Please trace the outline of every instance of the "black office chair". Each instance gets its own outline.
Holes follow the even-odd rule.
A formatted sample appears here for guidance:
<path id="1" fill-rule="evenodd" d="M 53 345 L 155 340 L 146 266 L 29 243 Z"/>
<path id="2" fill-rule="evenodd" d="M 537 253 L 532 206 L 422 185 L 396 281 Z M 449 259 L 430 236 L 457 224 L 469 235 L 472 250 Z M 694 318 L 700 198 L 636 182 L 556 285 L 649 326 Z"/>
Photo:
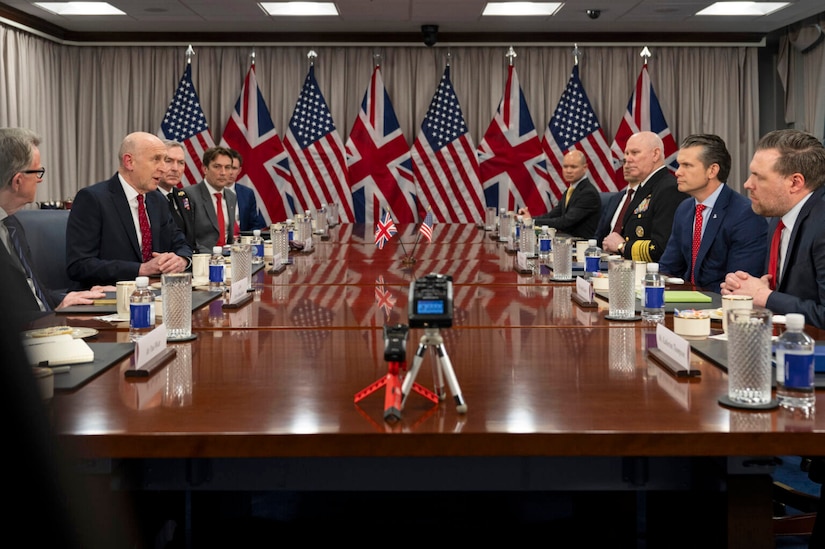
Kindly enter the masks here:
<path id="1" fill-rule="evenodd" d="M 819 512 L 825 489 L 821 488 L 820 496 L 800 491 L 778 481 L 774 481 L 773 486 L 774 516 L 774 536 L 787 536 L 808 537 L 809 548 L 819 548 L 825 546 L 825 514 Z M 825 480 L 825 458 L 817 457 L 803 457 L 800 466 L 801 470 L 807 472 L 811 481 L 823 487 Z M 801 512 L 794 514 L 788 513 L 788 507 Z"/>

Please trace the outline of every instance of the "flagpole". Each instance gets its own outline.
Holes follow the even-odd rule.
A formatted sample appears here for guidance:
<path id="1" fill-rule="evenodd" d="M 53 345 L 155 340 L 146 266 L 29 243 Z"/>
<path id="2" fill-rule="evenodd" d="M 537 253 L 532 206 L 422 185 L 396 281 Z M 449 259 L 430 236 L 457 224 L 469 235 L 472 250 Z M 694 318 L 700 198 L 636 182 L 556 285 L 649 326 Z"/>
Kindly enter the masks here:
<path id="1" fill-rule="evenodd" d="M 192 58 L 195 54 L 195 52 L 191 44 L 189 44 L 187 49 L 185 53 L 186 57 L 187 65 L 191 65 Z"/>
<path id="2" fill-rule="evenodd" d="M 307 57 L 309 61 L 309 66 L 312 67 L 314 66 L 314 61 L 318 56 L 318 54 L 313 50 L 309 50 L 308 54 L 307 52 Z"/>
<path id="3" fill-rule="evenodd" d="M 513 47 L 511 45 L 505 55 L 508 58 L 509 62 L 509 66 L 513 67 L 514 63 L 514 60 L 517 55 Z"/>
<path id="4" fill-rule="evenodd" d="M 647 46 L 644 46 L 642 51 L 640 52 L 640 56 L 642 57 L 644 61 L 643 60 L 644 65 L 648 65 L 648 60 L 652 55 L 650 51 Z"/>
<path id="5" fill-rule="evenodd" d="M 572 53 L 574 60 L 574 66 L 578 65 L 579 63 L 579 58 L 581 54 L 577 44 L 575 42 L 574 44 L 574 48 L 572 52 Z"/>
<path id="6" fill-rule="evenodd" d="M 251 65 L 253 66 L 255 65 L 256 55 L 254 48 L 253 48 L 251 53 L 250 55 L 251 61 Z"/>

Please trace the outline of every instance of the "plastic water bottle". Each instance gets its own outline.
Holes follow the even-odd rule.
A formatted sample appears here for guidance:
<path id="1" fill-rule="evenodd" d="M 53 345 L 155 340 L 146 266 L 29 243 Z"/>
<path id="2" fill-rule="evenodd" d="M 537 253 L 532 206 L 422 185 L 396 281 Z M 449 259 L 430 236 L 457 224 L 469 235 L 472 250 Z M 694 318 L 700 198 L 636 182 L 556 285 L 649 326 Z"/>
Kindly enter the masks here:
<path id="1" fill-rule="evenodd" d="M 130 297 L 130 341 L 136 341 L 154 329 L 155 325 L 155 296 L 149 287 L 149 277 L 141 276 L 136 278 L 135 283 L 136 287 Z"/>
<path id="2" fill-rule="evenodd" d="M 544 224 L 541 228 L 541 232 L 539 236 L 539 258 L 541 263 L 549 264 L 551 255 L 552 245 L 551 246 L 552 239 L 549 231 L 549 227 Z"/>
<path id="3" fill-rule="evenodd" d="M 585 258 L 584 273 L 584 278 L 589 280 L 591 278 L 596 274 L 600 272 L 600 264 L 602 252 L 601 248 L 597 246 L 597 239 L 588 239 L 588 246 L 584 253 Z"/>
<path id="4" fill-rule="evenodd" d="M 252 251 L 252 255 L 251 264 L 260 264 L 264 261 L 263 257 L 264 249 L 263 240 L 261 236 L 261 232 L 258 228 L 253 231 L 253 236 L 251 240 Z"/>
<path id="5" fill-rule="evenodd" d="M 647 272 L 643 282 L 643 304 L 642 317 L 644 321 L 652 323 L 659 323 L 664 321 L 665 314 L 664 303 L 664 290 L 665 286 L 663 277 L 659 272 L 659 267 L 658 263 L 647 263 Z"/>
<path id="6" fill-rule="evenodd" d="M 785 314 L 786 322 L 786 331 L 779 337 L 776 347 L 776 359 L 777 395 L 780 406 L 793 410 L 799 410 L 807 414 L 814 411 L 815 402 L 814 385 L 814 340 L 804 332 L 804 315 L 796 313 Z"/>
<path id="7" fill-rule="evenodd" d="M 222 251 L 222 247 L 218 246 L 212 248 L 212 255 L 209 266 L 209 287 L 211 291 L 223 291 L 225 282 L 225 262 Z"/>

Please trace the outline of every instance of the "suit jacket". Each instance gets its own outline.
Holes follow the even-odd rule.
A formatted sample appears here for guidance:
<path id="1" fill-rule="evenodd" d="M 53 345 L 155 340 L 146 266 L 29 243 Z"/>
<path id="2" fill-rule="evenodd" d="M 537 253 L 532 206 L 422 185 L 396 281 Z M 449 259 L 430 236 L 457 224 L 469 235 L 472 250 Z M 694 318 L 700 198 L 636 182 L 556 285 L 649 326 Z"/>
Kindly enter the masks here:
<path id="1" fill-rule="evenodd" d="M 622 192 L 617 192 L 610 197 L 606 205 L 602 210 L 597 229 L 593 237 L 597 239 L 598 246 L 601 246 L 602 242 L 611 231 L 611 221 L 624 195 L 624 191 Z"/>
<path id="2" fill-rule="evenodd" d="M 783 260 L 782 273 L 777 289 L 768 296 L 766 307 L 777 314 L 800 313 L 805 314 L 806 322 L 821 329 L 825 329 L 825 222 L 825 186 L 815 191 L 802 208 L 792 231 L 787 251 Z M 778 223 L 778 218 L 770 221 L 767 233 L 769 242 Z M 765 258 L 765 270 L 767 271 L 768 254 Z"/>
<path id="3" fill-rule="evenodd" d="M 767 254 L 767 221 L 752 210 L 750 201 L 746 197 L 724 184 L 706 225 L 704 234 L 697 255 L 694 271 L 696 286 L 718 293 L 727 273 L 741 270 L 758 277 L 764 275 L 764 259 Z M 692 242 L 696 200 L 684 200 L 676 209 L 670 239 L 660 260 L 660 272 L 682 277 L 688 282 L 691 278 Z"/>
<path id="4" fill-rule="evenodd" d="M 217 244 L 219 233 L 216 213 L 212 197 L 204 180 L 197 184 L 189 187 L 184 190 L 194 211 L 196 248 L 204 253 L 211 253 L 212 248 Z M 225 226 L 227 232 L 226 243 L 230 245 L 233 241 L 233 228 L 235 221 L 235 211 L 237 203 L 236 196 L 232 191 L 223 193 L 228 215 Z"/>
<path id="5" fill-rule="evenodd" d="M 578 183 L 572 193 L 569 201 L 565 206 L 565 196 L 563 196 L 557 205 L 548 214 L 534 218 L 534 226 L 548 226 L 575 237 L 586 239 L 592 238 L 598 224 L 601 211 L 601 199 L 598 191 L 586 177 Z"/>
<path id="6" fill-rule="evenodd" d="M 112 178 L 82 189 L 77 193 L 68 219 L 66 238 L 67 270 L 70 277 L 81 287 L 90 287 L 97 284 L 112 285 L 121 280 L 132 280 L 137 277 L 142 260 L 142 256 L 129 204 L 116 173 Z M 150 192 L 145 195 L 145 205 L 151 227 L 153 252 L 170 252 L 191 260 L 192 250 L 187 244 L 183 233 L 176 225 L 169 211 L 168 203 L 159 193 Z"/>
<path id="7" fill-rule="evenodd" d="M 167 203 L 171 214 L 176 224 L 184 234 L 187 244 L 197 253 L 195 238 L 195 219 L 194 212 L 187 197 L 182 189 L 174 188 L 167 197 L 159 188 L 158 192 Z M 168 197 L 171 196 L 171 201 Z"/>
<path id="8" fill-rule="evenodd" d="M 250 188 L 237 182 L 232 188 L 236 195 L 239 216 L 239 220 L 240 231 L 251 231 L 255 229 L 263 229 L 267 227 L 266 223 L 261 214 L 258 208 L 254 191 Z"/>
<path id="9" fill-rule="evenodd" d="M 627 258 L 637 261 L 654 262 L 658 261 L 663 253 L 671 233 L 676 208 L 689 196 L 678 191 L 674 175 L 665 167 L 654 173 L 641 189 L 635 193 L 624 218 L 622 233 L 626 243 L 623 254 Z"/>
<path id="10" fill-rule="evenodd" d="M 19 264 L 16 252 L 13 248 L 9 250 L 0 242 L 0 268 L 3 272 L 3 276 L 9 286 L 3 291 L 6 297 L 13 300 L 14 306 L 13 310 L 17 310 L 29 312 L 37 312 L 41 310 L 29 284 L 27 274 Z M 10 216 L 1 222 L 15 227 L 18 240 L 20 241 L 22 251 L 29 265 L 33 266 L 31 251 L 27 241 L 23 227 L 14 216 Z M 38 278 L 37 283 L 45 295 L 48 307 L 55 309 L 61 302 L 65 294 L 61 291 L 52 291 L 45 287 Z M 33 276 L 37 278 L 38 274 L 34 271 Z"/>

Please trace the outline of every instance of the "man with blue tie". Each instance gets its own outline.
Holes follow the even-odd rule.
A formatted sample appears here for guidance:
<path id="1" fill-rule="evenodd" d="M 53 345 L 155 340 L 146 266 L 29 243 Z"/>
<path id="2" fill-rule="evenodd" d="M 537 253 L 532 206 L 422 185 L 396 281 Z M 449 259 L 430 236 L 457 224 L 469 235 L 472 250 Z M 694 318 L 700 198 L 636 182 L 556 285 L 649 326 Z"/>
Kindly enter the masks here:
<path id="1" fill-rule="evenodd" d="M 764 259 L 767 248 L 766 238 L 767 222 L 753 211 L 747 198 L 733 190 L 725 183 L 730 172 L 731 158 L 723 140 L 719 136 L 708 134 L 689 135 L 682 143 L 677 158 L 679 167 L 675 174 L 679 191 L 689 195 L 694 199 L 683 201 L 675 211 L 671 236 L 659 262 L 660 272 L 680 277 L 698 287 L 718 292 L 727 272 L 744 271 L 759 277 L 764 273 Z"/>

